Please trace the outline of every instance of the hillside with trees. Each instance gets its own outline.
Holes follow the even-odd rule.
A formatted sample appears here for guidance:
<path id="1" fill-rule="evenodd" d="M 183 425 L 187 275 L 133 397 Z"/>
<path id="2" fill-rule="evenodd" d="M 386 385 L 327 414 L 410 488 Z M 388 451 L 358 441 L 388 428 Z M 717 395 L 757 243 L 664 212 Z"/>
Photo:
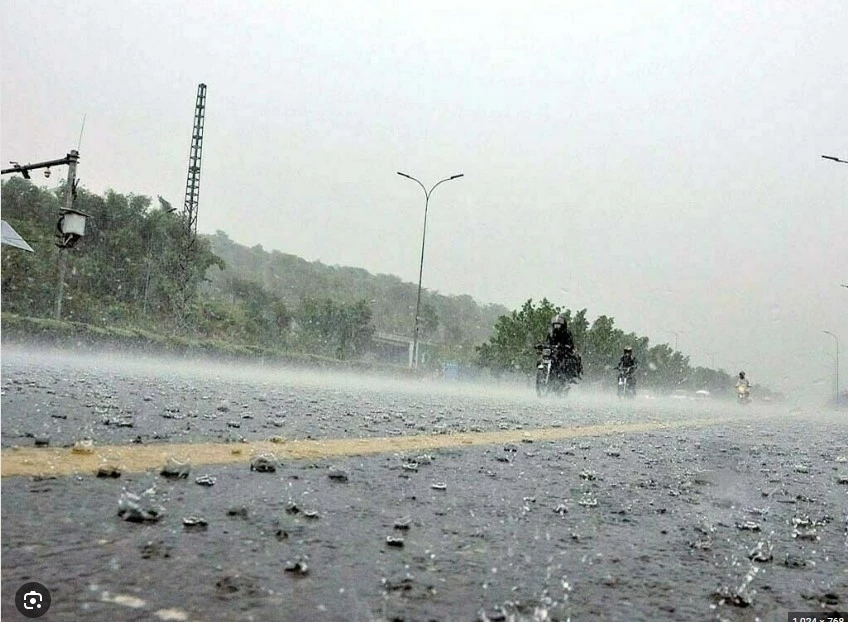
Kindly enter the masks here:
<path id="1" fill-rule="evenodd" d="M 299 257 L 277 251 L 268 252 L 259 245 L 249 248 L 234 242 L 223 232 L 219 231 L 208 239 L 215 254 L 224 261 L 225 269 L 209 269 L 204 290 L 209 299 L 219 303 L 238 302 L 248 306 L 258 306 L 250 299 L 270 294 L 274 296 L 277 303 L 289 310 L 293 329 L 321 322 L 315 315 L 315 309 L 323 307 L 328 320 L 335 313 L 363 317 L 369 313 L 375 331 L 403 336 L 412 335 L 418 284 L 408 283 L 393 275 L 382 274 L 374 275 L 361 268 L 330 266 L 317 261 L 309 262 Z M 468 295 L 450 296 L 425 289 L 422 293 L 420 320 L 420 339 L 441 345 L 451 357 L 469 361 L 473 358 L 474 348 L 491 335 L 492 327 L 499 316 L 509 311 L 501 305 L 481 305 Z"/>
<path id="2" fill-rule="evenodd" d="M 361 268 L 332 266 L 256 246 L 249 248 L 232 241 L 224 232 L 200 236 L 193 258 L 193 269 L 204 276 L 184 322 L 176 321 L 178 241 L 182 216 L 164 199 L 108 191 L 102 197 L 79 188 L 73 206 L 89 215 L 86 236 L 69 253 L 62 319 L 99 326 L 136 327 L 154 331 L 256 345 L 278 350 L 303 351 L 344 359 L 368 357 L 373 336 L 387 334 L 409 339 L 413 330 L 417 285 L 386 274 L 373 275 Z M 2 182 L 3 215 L 35 249 L 34 254 L 4 246 L 2 281 L 3 312 L 46 319 L 53 316 L 58 275 L 58 252 L 53 235 L 66 188 L 48 190 L 16 176 Z M 432 346 L 434 365 L 441 359 L 472 361 L 476 346 L 490 336 L 493 323 L 508 309 L 498 305 L 480 305 L 469 296 L 449 296 L 425 289 L 422 293 L 420 337 Z"/>

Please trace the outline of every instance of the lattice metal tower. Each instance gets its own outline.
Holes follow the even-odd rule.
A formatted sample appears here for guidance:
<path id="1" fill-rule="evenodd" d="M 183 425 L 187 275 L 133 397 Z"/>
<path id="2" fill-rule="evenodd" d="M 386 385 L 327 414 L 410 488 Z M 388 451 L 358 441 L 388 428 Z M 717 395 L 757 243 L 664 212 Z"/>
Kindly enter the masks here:
<path id="1" fill-rule="evenodd" d="M 178 288 L 172 299 L 176 322 L 184 330 L 187 326 L 191 304 L 202 276 L 199 272 L 196 262 L 197 247 L 195 243 L 197 238 L 197 224 L 199 201 L 201 162 L 206 102 L 206 84 L 198 84 L 184 204 L 182 215 L 182 232 L 178 246 L 178 257 L 177 276 Z"/>
<path id="2" fill-rule="evenodd" d="M 183 214 L 187 245 L 191 247 L 196 237 L 200 187 L 200 181 L 202 146 L 205 119 L 206 97 L 206 85 L 201 82 L 198 87 L 195 110 L 193 131 L 190 152 Z"/>

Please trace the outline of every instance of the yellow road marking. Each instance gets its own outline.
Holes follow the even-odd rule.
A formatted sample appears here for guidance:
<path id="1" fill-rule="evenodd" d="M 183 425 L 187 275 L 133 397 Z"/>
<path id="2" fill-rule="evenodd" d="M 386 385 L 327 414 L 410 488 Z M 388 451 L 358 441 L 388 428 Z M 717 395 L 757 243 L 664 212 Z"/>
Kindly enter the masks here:
<path id="1" fill-rule="evenodd" d="M 621 433 L 634 433 L 692 427 L 700 427 L 732 422 L 740 422 L 738 418 L 713 418 L 670 422 L 647 422 L 463 433 L 317 440 L 286 440 L 280 444 L 267 441 L 244 443 L 201 443 L 95 446 L 92 454 L 74 454 L 70 448 L 15 448 L 2 451 L 2 477 L 18 476 L 53 475 L 60 476 L 96 472 L 101 465 L 115 465 L 125 472 L 141 472 L 163 466 L 168 457 L 187 459 L 193 467 L 204 465 L 244 463 L 257 454 L 272 453 L 283 461 L 385 453 L 400 453 L 452 447 L 487 445 L 528 440 L 541 441 L 593 436 L 604 436 Z"/>

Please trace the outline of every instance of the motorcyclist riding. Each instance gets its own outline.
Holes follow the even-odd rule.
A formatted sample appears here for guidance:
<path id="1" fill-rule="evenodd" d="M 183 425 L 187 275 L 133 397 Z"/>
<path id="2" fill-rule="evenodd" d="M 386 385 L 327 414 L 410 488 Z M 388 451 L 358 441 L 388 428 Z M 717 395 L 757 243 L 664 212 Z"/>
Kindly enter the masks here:
<path id="1" fill-rule="evenodd" d="M 574 377 L 579 376 L 582 372 L 582 363 L 575 349 L 573 336 L 567 325 L 566 319 L 563 314 L 557 314 L 551 321 L 551 327 L 548 334 L 547 343 L 556 354 L 555 360 L 558 372 L 568 377 Z"/>
<path id="2" fill-rule="evenodd" d="M 638 366 L 638 362 L 633 355 L 633 350 L 631 346 L 626 346 L 623 351 L 623 354 L 618 362 L 617 369 L 619 372 L 627 377 L 627 382 L 629 386 L 628 390 L 635 394 L 636 388 L 636 383 L 635 372 Z"/>
<path id="3" fill-rule="evenodd" d="M 740 403 L 750 403 L 750 391 L 751 383 L 745 376 L 745 372 L 741 371 L 738 375 L 738 378 L 736 383 L 737 397 Z"/>

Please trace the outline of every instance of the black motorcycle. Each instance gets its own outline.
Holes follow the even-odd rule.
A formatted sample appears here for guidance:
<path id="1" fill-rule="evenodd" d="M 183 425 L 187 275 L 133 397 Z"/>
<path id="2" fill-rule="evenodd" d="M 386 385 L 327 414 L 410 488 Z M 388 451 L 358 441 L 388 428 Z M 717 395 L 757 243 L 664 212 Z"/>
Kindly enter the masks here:
<path id="1" fill-rule="evenodd" d="M 536 370 L 535 384 L 537 396 L 544 397 L 550 394 L 561 395 L 566 395 L 570 389 L 572 384 L 576 383 L 582 371 L 582 365 L 579 355 L 571 348 L 561 348 L 544 344 L 538 344 L 536 349 L 540 357 Z"/>

